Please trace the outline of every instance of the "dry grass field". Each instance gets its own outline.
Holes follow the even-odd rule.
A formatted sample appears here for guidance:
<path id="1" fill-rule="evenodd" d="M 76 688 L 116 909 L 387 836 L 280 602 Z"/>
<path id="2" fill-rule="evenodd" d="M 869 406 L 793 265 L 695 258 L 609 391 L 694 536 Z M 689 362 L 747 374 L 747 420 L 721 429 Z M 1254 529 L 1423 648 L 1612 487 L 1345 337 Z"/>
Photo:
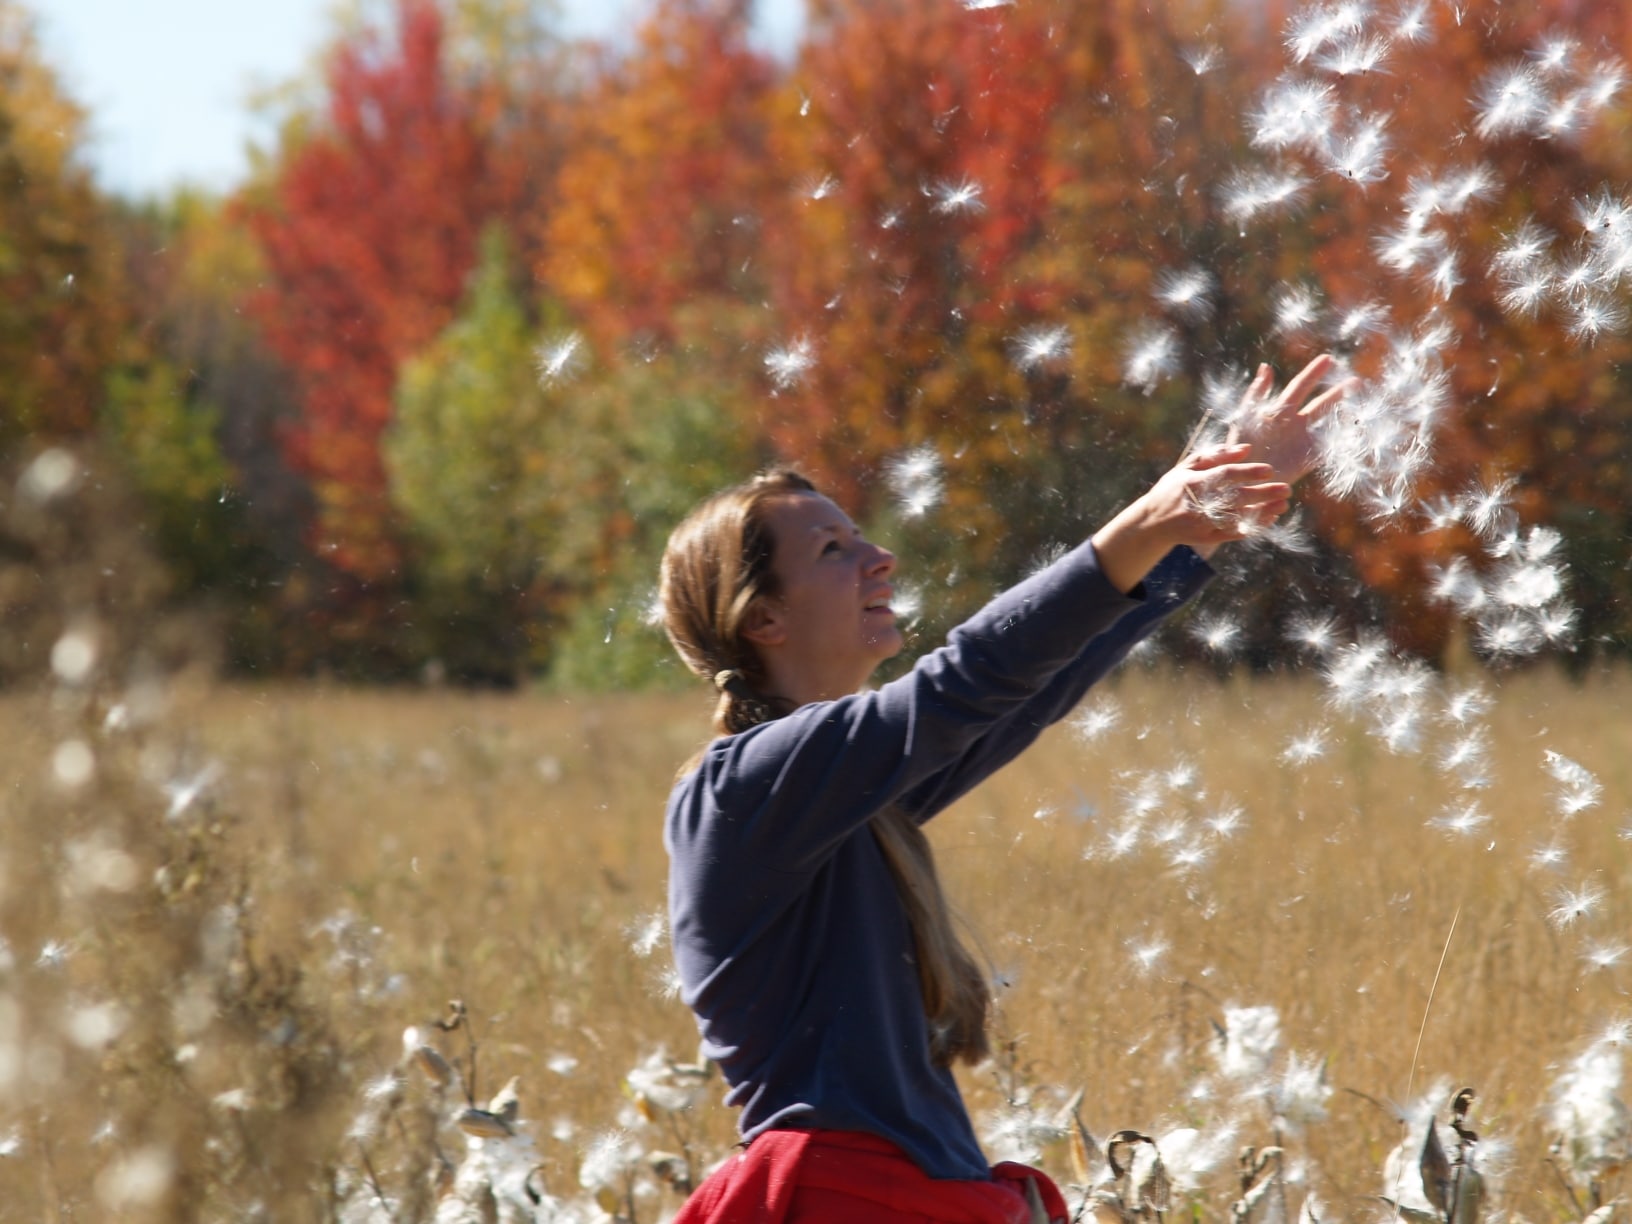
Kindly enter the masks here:
<path id="1" fill-rule="evenodd" d="M 690 1015 L 667 992 L 660 812 L 669 781 L 706 726 L 701 696 L 571 699 L 448 692 L 216 686 L 180 678 L 165 687 L 74 684 L 0 699 L 0 932 L 0 1219 L 545 1219 L 666 1218 L 681 1200 L 644 1156 L 667 1149 L 703 1170 L 733 1138 L 716 1077 L 698 1093 L 652 1055 L 689 1063 L 696 1047 Z M 1628 1143 L 1620 1077 L 1632 1008 L 1630 676 L 1613 672 L 1574 683 L 1548 671 L 1451 681 L 1398 670 L 1372 662 L 1373 694 L 1344 709 L 1318 668 L 1280 679 L 1219 678 L 1134 665 L 1096 692 L 1080 715 L 932 826 L 950 890 L 1000 980 L 1003 1057 L 964 1078 L 992 1155 L 1025 1154 L 1074 1179 L 1061 1106 L 1081 1089 L 1080 1118 L 1098 1141 L 1126 1126 L 1158 1138 L 1178 1186 L 1173 1209 L 1224 1220 L 1240 1190 L 1237 1149 L 1278 1143 L 1292 1211 L 1313 1192 L 1320 1220 L 1386 1217 L 1384 1163 L 1412 1116 L 1411 1167 L 1431 1109 L 1445 1122 L 1452 1090 L 1471 1085 L 1489 1219 L 1575 1220 L 1627 1188 L 1614 1165 Z M 514 1078 L 522 1126 L 471 1157 L 453 1116 Z M 447 1089 L 403 1058 L 407 1026 L 459 1067 Z M 467 1021 L 443 1033 L 449 999 L 462 1000 Z M 1456 701 L 1477 684 L 1491 701 Z"/>

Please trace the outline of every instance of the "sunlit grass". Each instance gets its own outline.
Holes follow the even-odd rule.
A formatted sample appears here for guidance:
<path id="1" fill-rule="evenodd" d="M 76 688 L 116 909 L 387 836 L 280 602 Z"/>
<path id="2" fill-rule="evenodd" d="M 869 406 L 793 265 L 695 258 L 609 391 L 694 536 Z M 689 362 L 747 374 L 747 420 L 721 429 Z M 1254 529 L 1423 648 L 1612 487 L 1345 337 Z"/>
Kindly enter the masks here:
<path id="1" fill-rule="evenodd" d="M 6 803 L 7 1056 L 19 1060 L 0 1126 L 19 1151 L 0 1165 L 0 1199 L 38 1205 L 55 1195 L 107 1202 L 109 1167 L 144 1151 L 164 1169 L 209 1170 L 208 1158 L 173 1146 L 209 1142 L 211 1125 L 172 1129 L 174 1112 L 150 1111 L 141 1145 L 121 1130 L 131 1088 L 181 1079 L 220 1123 L 270 1106 L 210 1059 L 214 1045 L 290 1061 L 309 1034 L 275 1032 L 280 1014 L 322 1016 L 297 1067 L 333 1090 L 306 1089 L 306 1184 L 356 1187 L 383 1075 L 400 1059 L 403 1028 L 430 1026 L 454 997 L 465 1002 L 478 1043 L 476 1105 L 513 1076 L 549 1194 L 572 1201 L 585 1157 L 649 1123 L 631 1114 L 625 1077 L 659 1051 L 691 1061 L 696 1030 L 670 992 L 663 912 L 662 803 L 675 768 L 705 734 L 707 702 L 700 696 L 549 699 L 516 695 L 178 684 L 160 721 L 139 732 L 91 734 L 98 779 L 70 793 L 48 775 L 64 727 L 45 695 L 0 699 L 0 754 L 17 784 Z M 931 826 L 951 894 L 1001 982 L 1000 1034 L 1016 1052 L 1005 1065 L 965 1075 L 970 1108 L 997 1139 L 1016 1133 L 1015 1100 L 1040 1117 L 1085 1088 L 1080 1116 L 1100 1141 L 1122 1126 L 1160 1135 L 1181 1124 L 1261 1146 L 1277 1141 L 1274 1085 L 1223 1074 L 1216 1043 L 1231 1009 L 1274 1007 L 1291 1079 L 1324 1064 L 1324 1116 L 1284 1139 L 1298 1176 L 1341 1214 L 1365 1211 L 1401 1130 L 1389 1107 L 1444 1079 L 1479 1089 L 1478 1129 L 1510 1147 L 1500 1201 L 1535 1219 L 1572 1215 L 1547 1159 L 1552 1084 L 1605 1029 L 1626 1020 L 1629 841 L 1622 835 L 1632 784 L 1614 729 L 1632 694 L 1621 672 L 1574 684 L 1548 671 L 1507 676 L 1488 690 L 1478 821 L 1445 829 L 1466 779 L 1444 764 L 1467 729 L 1453 717 L 1425 720 L 1424 743 L 1407 753 L 1333 707 L 1318 677 L 1256 679 L 1134 671 L 1108 682 L 1093 735 L 1067 725 Z M 193 841 L 221 896 L 240 895 L 262 977 L 299 972 L 299 1008 L 244 988 L 229 1018 L 205 997 L 190 1037 L 177 1035 L 178 1000 L 143 997 L 166 974 L 203 978 L 151 917 L 183 902 L 150 900 L 148 871 Z M 715 1082 L 686 1124 L 702 1166 L 728 1151 L 733 1129 Z M 1233 1179 L 1228 1160 L 1199 1193 L 1211 1219 L 1226 1215 Z M 401 1195 L 388 1131 L 373 1162 L 388 1196 Z M 1567 849 L 1567 865 L 1554 871 L 1535 852 L 1549 837 Z M 1442 950 L 1446 957 L 1415 1065 L 1412 1056 Z M 1602 801 L 1558 814 L 1590 777 Z M 1043 1145 L 1044 1162 L 1069 1179 L 1063 1147 Z M 463 1138 L 445 1126 L 441 1146 L 457 1163 Z"/>

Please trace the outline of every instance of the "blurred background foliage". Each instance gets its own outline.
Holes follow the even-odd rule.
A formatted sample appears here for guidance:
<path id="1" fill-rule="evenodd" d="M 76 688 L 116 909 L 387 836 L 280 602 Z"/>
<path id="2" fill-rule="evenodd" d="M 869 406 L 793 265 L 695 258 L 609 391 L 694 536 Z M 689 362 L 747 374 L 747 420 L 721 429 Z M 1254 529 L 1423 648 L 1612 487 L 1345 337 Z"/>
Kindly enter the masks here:
<path id="1" fill-rule="evenodd" d="M 1286 373 L 1331 342 L 1276 325 L 1276 294 L 1301 283 L 1336 305 L 1368 298 L 1416 318 L 1429 297 L 1420 281 L 1382 274 L 1374 237 L 1397 222 L 1400 192 L 1317 178 L 1299 212 L 1248 227 L 1226 212 L 1218 188 L 1253 157 L 1242 115 L 1285 64 L 1282 3 L 1037 1 L 981 13 L 941 0 L 812 0 L 802 43 L 785 62 L 755 49 L 743 0 L 655 0 L 623 48 L 566 43 L 552 32 L 547 5 L 519 0 L 400 0 L 352 7 L 335 25 L 314 84 L 287 92 L 279 136 L 235 194 L 129 201 L 100 194 L 83 163 L 83 115 L 41 59 L 26 6 L 0 3 L 0 449 L 24 457 L 54 443 L 81 445 L 128 495 L 171 602 L 214 626 L 228 670 L 615 688 L 669 682 L 677 673 L 648 617 L 666 531 L 697 498 L 776 459 L 797 462 L 912 561 L 902 576 L 923 595 L 923 639 L 1105 517 L 1176 457 L 1201 409 L 1204 369 L 1269 360 Z M 1511 478 L 1521 519 L 1559 527 L 1574 569 L 1583 659 L 1632 644 L 1627 338 L 1612 334 L 1584 348 L 1553 318 L 1501 310 L 1499 282 L 1472 276 L 1443 309 L 1458 335 L 1447 361 L 1460 411 L 1443 429 L 1426 493 Z M 1468 540 L 1370 520 L 1360 506 L 1311 494 L 1305 521 L 1320 555 L 1232 559 L 1252 662 L 1275 661 L 1277 611 L 1302 600 L 1387 629 L 1400 644 L 1440 658 L 1453 640 L 1451 614 L 1423 598 L 1425 574 Z M 1590 58 L 1632 52 L 1632 5 L 1538 0 L 1487 24 L 1430 5 L 1436 73 L 1379 75 L 1358 86 L 1391 106 L 1394 163 L 1435 167 L 1446 159 L 1444 115 L 1465 114 L 1473 84 L 1553 30 L 1568 30 Z M 1624 102 L 1579 139 L 1493 142 L 1477 151 L 1503 189 L 1466 223 L 1470 245 L 1489 249 L 1528 216 L 1566 233 L 1573 200 L 1632 178 Z M 1214 275 L 1212 315 L 1182 319 L 1178 370 L 1152 389 L 1125 381 L 1124 358 L 1163 271 L 1198 266 Z M 927 516 L 903 512 L 882 478 L 891 460 L 925 447 L 944 464 L 946 498 Z M 1015 339 L 1033 326 L 1063 329 L 1057 360 L 1017 362 Z M 13 650 L 0 657 L 0 683 L 40 664 Z M 793 352 L 797 377 L 767 358 Z"/>

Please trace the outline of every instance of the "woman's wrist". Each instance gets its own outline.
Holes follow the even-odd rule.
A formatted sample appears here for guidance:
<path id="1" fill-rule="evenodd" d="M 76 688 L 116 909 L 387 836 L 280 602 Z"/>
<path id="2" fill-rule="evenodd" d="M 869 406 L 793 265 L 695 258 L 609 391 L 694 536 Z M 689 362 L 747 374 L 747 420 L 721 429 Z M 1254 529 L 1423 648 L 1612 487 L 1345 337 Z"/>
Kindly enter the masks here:
<path id="1" fill-rule="evenodd" d="M 1170 550 L 1173 544 L 1158 526 L 1146 496 L 1138 499 L 1126 507 L 1094 534 L 1091 541 L 1099 559 L 1101 571 L 1114 588 L 1124 594 L 1131 592 Z"/>

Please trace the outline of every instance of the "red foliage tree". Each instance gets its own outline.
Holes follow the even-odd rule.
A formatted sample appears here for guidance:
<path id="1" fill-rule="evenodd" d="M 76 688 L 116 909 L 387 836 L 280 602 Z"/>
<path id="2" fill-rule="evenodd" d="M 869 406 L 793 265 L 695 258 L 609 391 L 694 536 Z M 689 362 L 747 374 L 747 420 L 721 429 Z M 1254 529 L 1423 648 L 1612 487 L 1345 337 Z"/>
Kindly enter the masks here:
<path id="1" fill-rule="evenodd" d="M 389 420 L 398 366 L 446 327 L 463 293 L 482 225 L 509 203 L 511 174 L 495 160 L 483 131 L 481 87 L 453 77 L 445 64 L 445 21 L 433 0 L 398 0 L 394 31 L 365 30 L 336 48 L 328 67 L 328 113 L 279 168 L 263 195 L 248 203 L 247 218 L 267 258 L 267 284 L 252 302 L 270 345 L 297 375 L 301 418 L 284 439 L 292 462 L 311 478 L 320 506 L 319 544 L 340 569 L 369 581 L 393 572 L 399 559 L 379 447 L 380 433 Z"/>

